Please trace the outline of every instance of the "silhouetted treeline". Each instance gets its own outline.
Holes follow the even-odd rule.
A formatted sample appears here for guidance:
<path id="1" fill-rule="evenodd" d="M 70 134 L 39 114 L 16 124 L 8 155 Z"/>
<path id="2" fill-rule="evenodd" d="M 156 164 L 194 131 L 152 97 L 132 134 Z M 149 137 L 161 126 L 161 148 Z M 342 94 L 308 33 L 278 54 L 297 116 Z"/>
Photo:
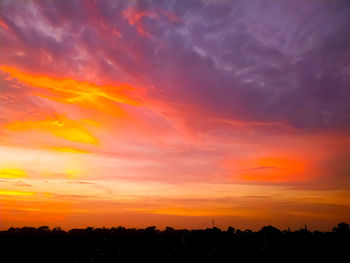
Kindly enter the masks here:
<path id="1" fill-rule="evenodd" d="M 349 224 L 341 223 L 330 232 L 310 231 L 306 228 L 291 232 L 287 230 L 282 231 L 272 226 L 266 226 L 256 232 L 249 230 L 242 231 L 229 227 L 225 232 L 215 227 L 202 230 L 176 230 L 168 226 L 163 232 L 152 226 L 145 229 L 127 229 L 123 227 L 111 228 L 99 228 L 73 229 L 67 232 L 57 228 L 51 230 L 45 226 L 37 228 L 28 227 L 14 228 L 0 232 L 0 242 L 1 262 L 90 262 L 164 262 L 168 263 L 175 262 L 292 262 L 350 262 L 350 233 Z"/>

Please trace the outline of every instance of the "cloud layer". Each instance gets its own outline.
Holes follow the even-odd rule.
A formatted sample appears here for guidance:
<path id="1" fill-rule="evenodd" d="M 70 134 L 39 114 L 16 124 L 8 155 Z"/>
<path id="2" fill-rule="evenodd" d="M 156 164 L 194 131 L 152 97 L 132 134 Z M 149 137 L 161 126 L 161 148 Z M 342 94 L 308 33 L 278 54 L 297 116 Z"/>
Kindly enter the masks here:
<path id="1" fill-rule="evenodd" d="M 235 201 L 244 205 L 241 196 L 253 196 L 266 186 L 285 191 L 273 197 L 274 205 L 263 200 L 257 203 L 286 211 L 284 216 L 268 216 L 288 222 L 288 214 L 311 218 L 306 209 L 321 211 L 318 218 L 324 226 L 335 224 L 345 208 L 341 201 L 349 197 L 342 193 L 340 198 L 333 197 L 349 187 L 350 131 L 350 38 L 350 4 L 346 1 L 155 1 L 5 1 L 0 2 L 0 112 L 0 172 L 0 178 L 9 183 L 0 191 L 0 195 L 15 197 L 27 192 L 43 193 L 39 182 L 54 180 L 83 180 L 90 184 L 82 192 L 84 196 L 91 196 L 108 207 L 108 213 L 114 213 L 108 184 L 125 185 L 124 197 L 147 196 L 149 183 L 157 186 L 148 207 L 143 207 L 141 198 L 133 199 L 130 212 L 165 214 L 176 216 L 226 216 L 232 219 L 234 213 L 241 218 L 264 218 L 263 211 L 253 215 L 240 209 L 228 210 Z M 322 219 L 327 209 L 317 202 L 301 201 L 294 205 L 284 205 L 297 191 L 322 192 L 322 198 L 339 209 L 334 218 Z M 226 208 L 219 210 L 220 201 L 209 202 L 218 191 L 242 186 L 247 191 L 234 197 L 228 192 L 221 204 Z M 203 197 L 200 188 L 190 194 L 180 189 L 204 184 L 209 189 Z M 62 194 L 66 186 L 63 182 L 57 191 L 49 186 L 48 193 Z M 81 201 L 71 198 L 62 209 L 77 205 Z M 206 204 L 202 210 L 195 207 L 198 197 Z M 179 196 L 169 196 L 168 190 L 175 187 Z M 85 203 L 87 211 L 96 211 L 94 205 Z M 19 181 L 18 173 L 25 174 L 25 182 Z M 45 195 L 39 194 L 41 202 L 45 204 Z M 156 200 L 162 200 L 160 207 L 155 204 Z M 187 207 L 187 199 L 194 203 Z M 68 217 L 64 224 L 71 224 Z"/>

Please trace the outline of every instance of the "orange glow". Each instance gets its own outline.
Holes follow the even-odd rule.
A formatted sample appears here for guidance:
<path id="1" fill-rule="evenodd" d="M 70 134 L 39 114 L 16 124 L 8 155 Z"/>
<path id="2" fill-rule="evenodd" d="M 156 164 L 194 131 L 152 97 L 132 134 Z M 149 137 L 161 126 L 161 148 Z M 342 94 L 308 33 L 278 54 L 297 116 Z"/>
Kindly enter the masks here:
<path id="1" fill-rule="evenodd" d="M 273 157 L 262 157 L 262 158 L 238 160 L 232 160 L 225 162 L 224 166 L 233 171 L 234 176 L 249 181 L 274 182 L 289 182 L 307 180 L 309 177 L 305 177 L 306 165 L 305 161 L 300 160 L 293 157 L 285 157 L 281 158 Z"/>
<path id="2" fill-rule="evenodd" d="M 200 207 L 202 208 L 194 207 L 169 207 L 149 210 L 145 209 L 135 209 L 135 211 L 142 212 L 157 214 L 171 215 L 178 216 L 194 216 L 199 217 L 197 216 L 214 217 L 212 216 L 218 217 L 235 216 L 239 216 L 250 217 L 259 216 L 259 213 L 253 210 L 246 210 L 246 211 L 239 209 L 233 209 L 229 207 L 223 207 L 217 208 L 219 207 L 206 206 L 208 207 Z"/>
<path id="3" fill-rule="evenodd" d="M 17 195 L 11 194 L 13 195 L 2 196 L 2 200 L 0 200 L 0 209 L 2 218 L 10 221 L 12 225 L 15 224 L 28 224 L 32 225 L 40 221 L 47 224 L 51 225 L 55 225 L 57 221 L 65 219 L 70 213 L 72 209 L 70 203 L 66 201 L 61 201 L 57 200 L 57 196 L 50 197 L 44 194 L 36 193 L 38 194 L 33 193 L 24 195 L 23 194 Z M 17 213 L 13 213 L 14 210 Z"/>
<path id="4" fill-rule="evenodd" d="M 280 158 L 263 158 L 253 161 L 249 164 L 254 168 L 242 173 L 245 180 L 256 180 L 270 182 L 282 181 L 286 180 L 291 181 L 300 179 L 300 175 L 304 170 L 304 166 L 302 162 L 297 160 Z"/>

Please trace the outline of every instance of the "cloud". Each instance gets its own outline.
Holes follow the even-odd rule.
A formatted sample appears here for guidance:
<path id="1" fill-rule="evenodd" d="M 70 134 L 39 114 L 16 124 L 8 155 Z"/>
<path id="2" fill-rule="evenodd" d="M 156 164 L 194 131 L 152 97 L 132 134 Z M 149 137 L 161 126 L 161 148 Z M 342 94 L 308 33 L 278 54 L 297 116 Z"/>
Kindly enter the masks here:
<path id="1" fill-rule="evenodd" d="M 69 141 L 91 144 L 98 144 L 98 139 L 93 136 L 88 130 L 84 121 L 79 121 L 71 120 L 62 115 L 57 115 L 53 118 L 36 121 L 16 122 L 10 123 L 5 126 L 7 130 L 14 132 L 23 131 L 33 130 L 42 131 L 46 132 L 47 131 L 54 135 L 58 137 L 63 138 Z"/>
<path id="2" fill-rule="evenodd" d="M 46 76 L 34 75 L 19 71 L 15 68 L 1 66 L 0 69 L 5 72 L 10 74 L 10 76 L 30 86 L 45 89 L 57 96 L 61 96 L 64 103 L 77 103 L 86 101 L 91 102 L 95 102 L 100 97 L 114 102 L 133 105 L 138 105 L 137 101 L 125 95 L 125 91 L 133 89 L 133 88 L 126 84 L 122 84 L 118 86 L 100 86 L 93 83 L 85 82 L 80 82 L 73 79 L 63 78 L 59 79 L 55 78 L 51 78 Z"/>
<path id="3" fill-rule="evenodd" d="M 0 169 L 0 178 L 6 178 L 10 179 L 17 178 L 22 178 L 27 176 L 26 172 L 25 171 L 21 169 L 9 168 L 3 168 L 5 169 Z"/>
<path id="4" fill-rule="evenodd" d="M 4 195 L 7 196 L 5 195 L 14 196 L 31 196 L 35 195 L 35 192 L 31 192 L 17 191 L 4 190 L 0 189 L 0 195 Z"/>
<path id="5" fill-rule="evenodd" d="M 72 3 L 39 3 L 29 4 L 31 12 L 21 19 L 27 22 L 26 28 L 36 32 L 31 36 L 24 32 L 24 23 L 17 22 L 20 11 L 16 4 L 5 1 L 2 7 L 15 15 L 12 27 L 20 37 L 16 43 L 28 48 L 30 43 L 44 43 L 36 49 L 45 53 L 28 51 L 21 62 L 22 67 L 28 62 L 33 63 L 33 54 L 40 54 L 42 65 L 31 65 L 33 69 L 48 70 L 61 74 L 86 76 L 88 72 L 94 72 L 94 78 L 119 78 L 154 85 L 150 96 L 171 103 L 174 108 L 182 113 L 203 109 L 208 119 L 215 117 L 253 122 L 283 122 L 299 129 L 339 128 L 346 129 L 349 121 L 346 112 L 350 95 L 346 87 L 349 83 L 349 74 L 344 70 L 349 56 L 348 44 L 348 22 L 346 15 L 349 5 L 343 1 L 332 3 L 325 1 L 304 4 L 302 9 L 300 3 L 248 3 L 237 1 L 233 3 L 219 3 L 195 1 L 191 3 L 172 1 L 166 4 L 149 2 L 128 5 L 110 2 L 84 3 L 80 1 Z M 145 39 L 131 28 L 145 19 L 152 32 L 152 39 Z M 10 65 L 20 63 L 14 60 L 15 56 L 11 50 L 3 61 Z M 182 117 L 187 120 L 187 125 L 198 125 L 186 114 Z M 63 36 L 60 41 L 53 39 L 47 31 Z M 34 16 L 46 26 L 44 32 L 34 20 Z M 171 17 L 168 13 L 179 18 L 177 23 L 168 23 Z M 114 27 L 123 37 L 110 35 Z M 55 68 L 45 55 L 55 60 Z M 68 10 L 80 10 L 72 16 Z M 5 21 L 11 22 L 10 17 L 4 16 Z M 189 105 L 190 109 L 180 108 Z M 326 27 L 321 23 L 328 21 Z M 134 40 L 130 46 L 129 39 Z M 312 15 L 313 20 L 307 20 Z"/>
<path id="6" fill-rule="evenodd" d="M 186 193 L 191 198 L 193 193 L 206 193 L 201 204 L 208 202 L 213 195 L 230 192 L 234 186 L 244 189 L 248 185 L 256 188 L 248 190 L 241 196 L 266 196 L 255 189 L 271 187 L 292 193 L 306 191 L 310 194 L 315 189 L 338 204 L 342 202 L 330 196 L 327 191 L 348 188 L 348 183 L 350 74 L 348 67 L 350 56 L 350 26 L 348 1 L 203 1 L 28 1 L 22 2 L 5 0 L 0 3 L 1 60 L 0 65 L 0 139 L 1 147 L 0 170 L 18 166 L 30 174 L 29 182 L 35 191 L 41 189 L 39 182 L 67 178 L 80 181 L 59 187 L 60 194 L 74 195 L 75 188 L 80 187 L 96 198 L 101 193 L 114 197 L 113 190 L 84 183 L 90 181 L 123 185 L 126 189 L 116 188 L 116 193 L 123 192 L 132 199 L 136 191 L 148 196 L 151 190 L 158 193 L 163 201 L 170 187 L 179 187 L 172 194 L 190 188 Z M 199 211 L 195 209 L 196 200 L 186 207 L 185 200 L 174 199 L 159 206 L 152 202 L 147 206 L 131 206 L 142 214 L 158 213 L 209 215 L 211 209 L 218 215 L 224 215 L 218 199 L 213 207 Z M 310 218 L 306 206 L 300 211 L 291 207 L 288 212 L 299 218 Z M 63 204 L 64 215 L 56 217 L 60 220 L 69 214 L 71 204 Z M 233 200 L 221 200 L 228 210 Z M 247 198 L 240 198 L 234 201 L 244 206 Z M 196 188 L 199 183 L 204 183 L 209 190 Z M 324 203 L 318 215 L 327 211 Z M 98 211 L 94 203 L 90 211 Z M 283 201 L 290 203 L 291 196 Z"/>
<path id="7" fill-rule="evenodd" d="M 14 186 L 21 187 L 32 187 L 32 185 L 24 182 L 19 181 L 15 183 L 14 182 Z"/>

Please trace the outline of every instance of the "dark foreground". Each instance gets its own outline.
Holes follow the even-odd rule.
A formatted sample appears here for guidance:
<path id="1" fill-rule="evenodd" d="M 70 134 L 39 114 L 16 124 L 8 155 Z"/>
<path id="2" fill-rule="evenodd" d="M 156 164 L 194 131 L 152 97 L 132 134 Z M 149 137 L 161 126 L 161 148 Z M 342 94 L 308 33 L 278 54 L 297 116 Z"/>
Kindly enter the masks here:
<path id="1" fill-rule="evenodd" d="M 133 262 L 274 262 L 350 262 L 350 235 L 349 224 L 341 223 L 330 232 L 311 232 L 305 228 L 294 232 L 286 231 L 281 231 L 271 226 L 267 226 L 256 232 L 248 230 L 242 231 L 230 227 L 226 232 L 216 228 L 201 230 L 176 230 L 169 228 L 162 232 L 153 227 L 149 227 L 145 229 L 126 229 L 122 227 L 108 229 L 100 228 L 75 229 L 65 232 L 58 228 L 51 230 L 47 227 L 33 228 L 28 227 L 14 228 L 0 232 L 0 248 L 1 262 Z"/>

